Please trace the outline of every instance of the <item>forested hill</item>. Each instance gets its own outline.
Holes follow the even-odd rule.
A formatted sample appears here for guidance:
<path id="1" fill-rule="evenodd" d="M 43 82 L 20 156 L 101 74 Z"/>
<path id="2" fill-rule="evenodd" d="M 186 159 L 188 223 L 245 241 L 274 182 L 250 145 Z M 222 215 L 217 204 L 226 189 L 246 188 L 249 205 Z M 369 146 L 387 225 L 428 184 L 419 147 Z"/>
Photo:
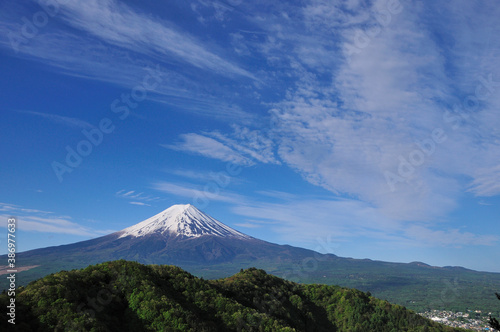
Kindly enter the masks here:
<path id="1" fill-rule="evenodd" d="M 262 270 L 251 268 L 224 279 L 208 281 L 194 276 L 175 266 L 142 265 L 138 263 L 120 260 L 91 266 L 81 270 L 65 271 L 47 276 L 18 289 L 16 300 L 16 330 L 24 331 L 250 331 L 455 331 L 459 330 L 443 326 L 421 317 L 399 305 L 392 305 L 360 291 L 333 286 L 296 284 L 267 274 Z M 0 331 L 12 330 L 12 326 L 5 318 L 1 320 Z M 10 297 L 4 292 L 0 297 L 0 306 L 6 308 Z"/>

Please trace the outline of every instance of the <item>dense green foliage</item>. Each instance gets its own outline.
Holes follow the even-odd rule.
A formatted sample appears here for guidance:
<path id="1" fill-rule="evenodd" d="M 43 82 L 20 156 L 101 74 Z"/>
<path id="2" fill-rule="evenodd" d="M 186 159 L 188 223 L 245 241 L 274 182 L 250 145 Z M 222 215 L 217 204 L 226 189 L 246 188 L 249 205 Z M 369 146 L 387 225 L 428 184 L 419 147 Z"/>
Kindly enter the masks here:
<path id="1" fill-rule="evenodd" d="M 150 239 L 144 243 L 124 241 L 117 244 L 114 240 L 104 241 L 105 237 L 63 246 L 39 249 L 18 254 L 18 266 L 38 265 L 38 267 L 16 274 L 16 284 L 20 286 L 61 270 L 81 269 L 89 265 L 123 258 L 146 264 L 174 264 L 199 277 L 210 279 L 228 277 L 236 273 L 242 268 L 255 267 L 263 269 L 268 273 L 291 281 L 309 284 L 320 284 L 337 285 L 371 292 L 374 296 L 419 312 L 437 309 L 457 312 L 482 311 L 482 315 L 486 315 L 491 311 L 491 316 L 500 317 L 500 311 L 496 299 L 492 294 L 500 288 L 500 273 L 479 272 L 456 267 L 439 268 L 416 262 L 407 264 L 345 258 L 329 255 L 322 255 L 313 251 L 289 246 L 280 246 L 261 241 L 258 245 L 231 242 L 227 239 L 206 239 L 200 242 L 193 243 L 189 241 L 178 243 L 169 239 L 159 244 L 152 245 Z M 232 257 L 226 262 L 204 261 L 196 262 L 187 258 L 198 254 L 216 253 L 225 251 L 246 253 Z M 8 286 L 8 280 L 0 277 L 0 291 Z M 136 246 L 147 251 L 142 257 Z M 4 254 L 0 259 L 7 259 Z M 250 258 L 247 252 L 251 252 Z"/>
<path id="2" fill-rule="evenodd" d="M 273 262 L 267 263 L 262 261 L 254 262 L 247 262 L 247 266 L 255 266 L 263 269 L 269 273 L 291 281 L 308 284 L 318 284 L 337 285 L 369 292 L 378 298 L 401 305 L 418 312 L 422 312 L 430 310 L 447 310 L 455 312 L 463 312 L 480 310 L 484 313 L 492 312 L 492 316 L 500 316 L 500 310 L 497 299 L 491 294 L 500 288 L 500 273 L 479 272 L 455 267 L 441 268 L 432 267 L 420 263 L 400 264 L 375 261 L 340 258 L 333 262 L 318 260 L 306 260 L 307 264 L 277 264 Z M 225 265 L 213 265 L 208 269 L 186 266 L 181 266 L 193 274 L 207 278 L 213 278 L 219 275 L 227 276 L 235 273 L 234 267 L 229 264 Z"/>
<path id="3" fill-rule="evenodd" d="M 224 279 L 208 281 L 198 278 L 175 266 L 142 265 L 138 263 L 120 260 L 91 266 L 81 270 L 65 271 L 50 275 L 19 289 L 17 295 L 16 329 L 29 331 L 241 331 L 451 331 L 457 330 L 434 323 L 398 305 L 392 305 L 360 291 L 336 286 L 298 284 L 267 274 L 262 270 L 251 268 Z M 10 299 L 4 292 L 0 297 L 0 306 L 5 307 Z M 0 324 L 0 330 L 7 330 L 7 322 L 4 318 Z"/>
<path id="4" fill-rule="evenodd" d="M 500 330 L 500 322 L 495 318 L 490 316 L 489 319 L 489 323 L 492 329 Z M 499 293 L 495 293 L 496 297 L 500 300 L 500 295 Z"/>

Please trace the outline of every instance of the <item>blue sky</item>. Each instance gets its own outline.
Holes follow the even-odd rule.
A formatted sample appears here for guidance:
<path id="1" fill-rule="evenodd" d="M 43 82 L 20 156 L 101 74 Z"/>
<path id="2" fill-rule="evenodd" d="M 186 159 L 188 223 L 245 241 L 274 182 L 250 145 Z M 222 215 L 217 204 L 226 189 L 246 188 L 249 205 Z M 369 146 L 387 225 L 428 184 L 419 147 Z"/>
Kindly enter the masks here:
<path id="1" fill-rule="evenodd" d="M 77 0 L 7 1 L 0 3 L 0 115 L 1 183 L 0 214 L 5 226 L 9 216 L 17 216 L 19 251 L 86 240 L 128 227 L 178 203 L 189 203 L 242 232 L 272 242 L 295 245 L 341 256 L 403 262 L 420 261 L 439 266 L 458 265 L 480 270 L 499 272 L 500 232 L 500 107 L 499 29 L 500 6 L 492 2 L 468 1 L 270 1 L 153 1 Z M 6 253 L 6 242 L 1 240 L 0 253 Z M 6 239 L 6 227 L 2 227 L 0 237 Z"/>

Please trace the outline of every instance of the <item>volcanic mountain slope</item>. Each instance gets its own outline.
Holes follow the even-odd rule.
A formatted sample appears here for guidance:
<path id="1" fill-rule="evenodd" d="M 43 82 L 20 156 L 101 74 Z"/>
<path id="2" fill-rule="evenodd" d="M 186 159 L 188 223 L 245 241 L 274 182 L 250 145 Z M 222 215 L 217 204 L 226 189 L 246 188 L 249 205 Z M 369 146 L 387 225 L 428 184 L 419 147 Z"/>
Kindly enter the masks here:
<path id="1" fill-rule="evenodd" d="M 51 273 L 85 267 L 92 264 L 121 259 L 135 261 L 145 264 L 172 264 L 177 265 L 196 275 L 211 279 L 225 277 L 235 274 L 242 268 L 256 267 L 264 269 L 269 273 L 297 282 L 333 284 L 369 291 L 376 296 L 416 310 L 433 309 L 454 309 L 462 311 L 469 309 L 491 311 L 498 306 L 494 293 L 500 291 L 500 274 L 479 272 L 455 267 L 434 267 L 421 263 L 394 263 L 338 257 L 332 254 L 321 254 L 311 250 L 266 242 L 241 233 L 207 215 L 191 205 L 174 205 L 166 210 L 133 226 L 105 236 L 72 244 L 39 249 L 18 253 L 16 257 L 18 267 L 37 266 L 16 274 L 17 285 L 22 285 Z M 7 288 L 7 278 L 0 278 L 0 289 Z M 0 261 L 7 262 L 7 256 L 0 256 Z"/>

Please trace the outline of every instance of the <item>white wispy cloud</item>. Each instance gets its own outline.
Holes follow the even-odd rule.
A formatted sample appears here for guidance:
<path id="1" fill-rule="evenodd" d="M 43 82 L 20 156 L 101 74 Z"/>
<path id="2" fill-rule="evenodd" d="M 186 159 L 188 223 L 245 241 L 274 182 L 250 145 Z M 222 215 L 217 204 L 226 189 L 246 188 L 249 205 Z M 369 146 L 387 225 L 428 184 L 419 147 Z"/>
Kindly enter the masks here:
<path id="1" fill-rule="evenodd" d="M 260 12 L 250 21 L 264 31 L 266 39 L 255 42 L 255 36 L 238 35 L 237 47 L 247 46 L 248 52 L 259 52 L 277 69 L 272 75 L 291 79 L 284 100 L 274 104 L 270 111 L 276 123 L 271 136 L 277 147 L 280 160 L 300 173 L 308 181 L 338 194 L 348 194 L 372 205 L 387 218 L 410 221 L 440 220 L 457 207 L 457 201 L 467 189 L 479 196 L 490 196 L 499 194 L 498 156 L 500 152 L 500 139 L 498 109 L 500 105 L 500 71 L 496 65 L 500 48 L 493 40 L 499 29 L 493 21 L 498 8 L 464 3 L 464 7 L 442 2 L 427 7 L 418 2 L 401 2 L 398 8 L 393 7 L 399 2 L 376 1 L 369 3 L 355 1 L 341 2 L 309 1 L 304 7 L 286 7 L 287 15 Z M 477 98 L 478 89 L 484 95 L 474 111 L 464 104 L 468 97 Z M 471 31 L 464 22 L 464 12 L 474 16 L 478 23 Z M 438 12 L 450 10 L 455 14 L 446 16 L 445 27 Z M 391 184 L 387 174 L 398 175 L 398 180 Z M 304 17 L 306 21 L 289 19 L 290 15 Z M 451 45 L 445 40 L 457 40 L 457 44 Z M 244 138 L 234 141 L 242 145 Z M 482 84 L 489 77 L 490 84 Z M 468 184 L 464 178 L 472 178 Z"/>
<path id="2" fill-rule="evenodd" d="M 0 211 L 10 212 L 15 213 L 20 213 L 18 212 L 25 213 L 33 213 L 48 214 L 52 214 L 53 212 L 35 209 L 24 208 L 18 205 L 0 202 Z"/>
<path id="3" fill-rule="evenodd" d="M 203 94 L 197 95 L 193 95 L 193 90 L 195 91 L 199 89 L 194 82 L 188 81 L 187 83 L 185 78 L 181 84 L 186 86 L 186 87 L 181 94 L 173 95 L 169 93 L 163 93 L 162 88 L 158 90 L 159 95 L 150 97 L 150 99 L 160 103 L 168 105 L 182 112 L 187 111 L 192 114 L 234 123 L 234 122 L 248 124 L 255 120 L 255 115 L 245 111 L 239 106 L 225 101 L 211 95 Z M 174 79 L 172 82 L 167 84 L 175 84 Z M 219 91 L 214 91 L 215 96 Z M 171 76 L 170 72 L 167 77 Z"/>
<path id="4" fill-rule="evenodd" d="M 214 186 L 204 186 L 185 183 L 172 183 L 164 181 L 157 181 L 151 185 L 151 188 L 172 195 L 189 199 L 190 204 L 194 202 L 197 205 L 211 201 L 223 202 L 237 204 L 245 200 L 245 197 L 235 193 L 227 191 L 223 188 L 219 187 L 214 183 Z"/>
<path id="5" fill-rule="evenodd" d="M 238 106 L 222 100 L 214 94 L 218 92 L 217 84 L 214 82 L 211 88 L 214 92 L 206 92 L 195 79 L 178 72 L 170 66 L 165 66 L 164 62 L 135 54 L 131 51 L 126 51 L 86 37 L 73 35 L 64 31 L 48 32 L 39 36 L 23 47 L 20 56 L 29 59 L 34 59 L 46 64 L 67 75 L 92 80 L 98 80 L 130 89 L 141 85 L 145 77 L 153 70 L 158 80 L 158 85 L 148 92 L 148 99 L 170 106 L 180 111 L 186 111 L 196 115 L 207 116 L 225 121 L 240 119 L 243 123 L 251 121 L 253 117 Z"/>
<path id="6" fill-rule="evenodd" d="M 278 134 L 281 138 L 279 153 L 285 162 L 302 173 L 309 182 L 322 186 L 334 192 L 355 195 L 382 208 L 391 217 L 416 220 L 437 217 L 432 212 L 444 213 L 454 207 L 447 200 L 449 192 L 440 192 L 434 182 L 421 181 L 423 172 L 430 178 L 434 177 L 431 172 L 426 172 L 426 166 L 431 165 L 431 160 L 408 179 L 409 183 L 402 183 L 395 194 L 391 192 L 384 176 L 385 171 L 397 172 L 400 156 L 408 158 L 408 154 L 417 148 L 415 141 L 422 140 L 434 129 L 440 118 L 438 107 L 429 101 L 440 97 L 447 88 L 446 84 L 438 84 L 439 76 L 431 85 L 426 75 L 431 72 L 441 73 L 444 69 L 439 54 L 439 49 L 430 42 L 426 32 L 414 28 L 414 16 L 402 13 L 349 62 L 339 61 L 330 86 L 305 76 L 297 83 L 298 87 L 284 102 L 277 104 L 273 112 L 279 122 Z M 357 17 L 354 22 L 339 30 L 349 40 L 361 26 Z M 441 210 L 427 209 L 430 202 L 440 202 Z M 418 46 L 413 49 L 407 49 L 408 43 Z M 365 25 L 370 15 L 365 15 Z M 433 199 L 427 199 L 428 195 L 433 195 Z M 323 37 L 318 37 L 320 44 Z M 300 70 L 307 70 L 299 65 Z"/>
<path id="7" fill-rule="evenodd" d="M 53 114 L 30 111 L 20 110 L 16 112 L 37 116 L 48 119 L 49 121 L 71 127 L 76 128 L 86 129 L 93 128 L 91 124 L 81 119 Z"/>
<path id="8" fill-rule="evenodd" d="M 470 191 L 479 196 L 495 196 L 500 194 L 500 165 L 487 169 L 478 169 L 475 178 L 471 184 Z"/>
<path id="9" fill-rule="evenodd" d="M 108 43 L 128 49 L 145 53 L 152 57 L 169 55 L 175 57 L 177 61 L 186 62 L 196 67 L 209 70 L 219 74 L 232 76 L 236 75 L 256 79 L 251 73 L 228 61 L 203 47 L 203 42 L 177 28 L 170 22 L 157 20 L 147 15 L 139 13 L 126 5 L 114 0 L 92 0 L 82 3 L 75 1 L 65 1 L 61 9 L 61 14 L 67 24 L 93 35 Z"/>
<path id="10" fill-rule="evenodd" d="M 262 130 L 252 130 L 248 128 L 237 125 L 232 125 L 233 132 L 228 135 L 221 134 L 220 132 L 213 132 L 209 134 L 220 142 L 252 160 L 263 163 L 280 164 L 275 155 L 275 143 L 263 133 Z"/>
<path id="11" fill-rule="evenodd" d="M 0 211 L 8 212 L 10 214 L 5 214 L 0 215 L 0 219 L 5 221 L 4 227 L 6 228 L 8 218 L 15 214 L 17 221 L 16 228 L 25 231 L 29 231 L 45 233 L 54 233 L 96 237 L 111 233 L 113 230 L 97 230 L 81 225 L 68 216 L 63 216 L 57 215 L 51 212 L 25 208 L 17 205 L 5 203 L 0 203 Z"/>
<path id="12" fill-rule="evenodd" d="M 254 164 L 253 161 L 243 156 L 238 152 L 217 140 L 209 137 L 194 133 L 187 134 L 183 134 L 179 137 L 183 140 L 174 145 L 168 144 L 161 144 L 161 146 L 169 149 L 199 154 L 203 156 L 227 162 L 248 166 Z"/>
<path id="13" fill-rule="evenodd" d="M 136 200 L 148 202 L 152 202 L 160 200 L 162 198 L 154 196 L 148 195 L 147 196 L 144 192 L 140 192 L 133 190 L 127 190 L 123 189 L 115 193 L 116 196 L 127 199 L 132 200 Z"/>
<path id="14" fill-rule="evenodd" d="M 275 157 L 275 143 L 260 130 L 252 130 L 248 128 L 237 125 L 232 126 L 233 131 L 228 134 L 223 134 L 219 132 L 209 132 L 201 134 L 193 133 L 179 135 L 182 141 L 172 145 L 162 144 L 163 147 L 179 151 L 184 151 L 202 155 L 211 158 L 246 166 L 251 166 L 258 162 L 276 164 L 280 164 L 280 161 Z"/>
<path id="15" fill-rule="evenodd" d="M 273 203 L 248 200 L 243 204 L 233 207 L 233 212 L 247 218 L 270 222 L 269 227 L 283 239 L 300 242 L 313 242 L 319 234 L 330 234 L 336 238 L 345 240 L 354 237 L 362 236 L 363 230 L 388 230 L 398 231 L 401 226 L 398 222 L 384 218 L 372 207 L 363 202 L 350 200 L 313 200 L 302 197 L 281 203 Z"/>
<path id="16" fill-rule="evenodd" d="M 190 6 L 193 11 L 197 14 L 197 18 L 201 23 L 205 23 L 210 20 L 222 22 L 228 19 L 228 13 L 232 12 L 236 7 L 240 6 L 244 2 L 241 0 L 230 0 L 226 2 L 218 1 L 212 1 L 198 0 L 192 2 Z"/>
<path id="17" fill-rule="evenodd" d="M 35 37 L 23 40 L 14 56 L 26 59 L 37 61 L 52 67 L 58 72 L 67 75 L 92 80 L 96 80 L 118 85 L 130 89 L 140 84 L 148 73 L 147 68 L 154 68 L 161 79 L 160 84 L 148 92 L 148 99 L 171 106 L 180 111 L 187 111 L 197 115 L 208 116 L 224 121 L 236 121 L 244 123 L 249 121 L 254 117 L 234 103 L 223 100 L 219 96 L 225 88 L 215 81 L 219 77 L 233 80 L 241 78 L 249 82 L 260 82 L 252 74 L 225 58 L 224 54 L 216 55 L 224 49 L 212 43 L 205 43 L 176 27 L 171 22 L 160 20 L 113 0 L 93 0 L 82 5 L 75 1 L 68 1 L 59 4 L 59 13 L 49 20 L 54 23 L 43 27 Z M 1 16 L 0 25 L 0 47 L 8 51 L 12 51 L 12 42 L 7 36 L 20 36 L 23 27 L 21 6 L 7 6 Z M 200 68 L 213 77 L 211 86 L 207 89 L 197 77 Z M 185 70 L 187 66 L 193 66 L 193 70 Z"/>
<path id="18" fill-rule="evenodd" d="M 133 202 L 129 202 L 129 204 L 143 206 L 150 206 L 152 205 L 141 202 L 138 202 L 132 201 Z"/>
<path id="19" fill-rule="evenodd" d="M 372 241 L 383 241 L 385 246 L 390 247 L 458 247 L 472 245 L 483 245 L 490 246 L 496 244 L 500 240 L 499 236 L 488 234 L 478 234 L 461 230 L 445 223 L 437 226 L 431 223 L 424 223 L 406 222 L 388 218 L 376 208 L 362 201 L 352 200 L 310 199 L 302 197 L 298 197 L 284 202 L 277 203 L 261 202 L 249 199 L 232 208 L 233 212 L 247 218 L 248 223 L 242 223 L 243 227 L 256 227 L 264 225 L 278 235 L 281 240 L 314 245 L 318 243 L 318 237 L 328 237 L 338 242 L 344 242 L 362 238 Z M 260 220 L 261 224 L 255 222 Z"/>
<path id="20" fill-rule="evenodd" d="M 486 234 L 488 235 L 480 234 L 475 234 L 471 232 L 465 232 L 455 228 L 441 230 L 437 230 L 416 225 L 412 225 L 406 230 L 406 234 L 410 236 L 420 244 L 429 245 L 435 245 L 461 247 L 471 245 L 485 245 L 489 246 L 495 244 L 499 241 L 499 237 L 496 235 Z"/>

